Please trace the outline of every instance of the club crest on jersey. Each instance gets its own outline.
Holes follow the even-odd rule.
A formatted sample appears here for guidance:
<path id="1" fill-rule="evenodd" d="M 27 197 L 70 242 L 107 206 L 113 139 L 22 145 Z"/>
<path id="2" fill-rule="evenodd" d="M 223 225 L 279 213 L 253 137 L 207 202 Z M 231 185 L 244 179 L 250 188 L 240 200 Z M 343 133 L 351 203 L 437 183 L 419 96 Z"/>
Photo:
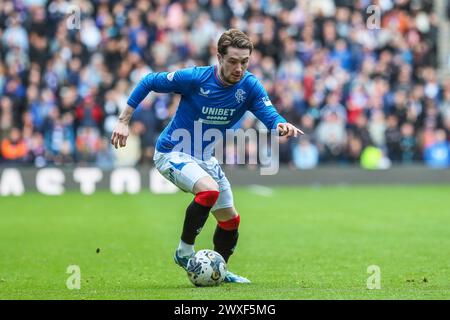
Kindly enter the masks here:
<path id="1" fill-rule="evenodd" d="M 204 88 L 200 87 L 200 92 L 199 94 L 205 97 L 208 97 L 208 95 L 210 92 L 210 90 L 205 90 Z"/>
<path id="2" fill-rule="evenodd" d="M 235 96 L 238 103 L 240 103 L 244 102 L 246 98 L 245 96 L 246 92 L 244 90 L 240 89 L 239 88 L 236 92 Z"/>

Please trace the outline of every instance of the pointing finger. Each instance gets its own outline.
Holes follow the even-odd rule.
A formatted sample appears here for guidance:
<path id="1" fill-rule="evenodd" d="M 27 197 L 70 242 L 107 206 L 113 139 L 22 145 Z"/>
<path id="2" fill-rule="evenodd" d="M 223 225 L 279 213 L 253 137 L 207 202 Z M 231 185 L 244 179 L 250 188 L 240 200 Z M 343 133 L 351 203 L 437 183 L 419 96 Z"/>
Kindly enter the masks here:
<path id="1" fill-rule="evenodd" d="M 293 136 L 295 131 L 295 127 L 291 125 L 289 126 L 288 127 L 288 135 L 286 136 L 291 137 Z"/>

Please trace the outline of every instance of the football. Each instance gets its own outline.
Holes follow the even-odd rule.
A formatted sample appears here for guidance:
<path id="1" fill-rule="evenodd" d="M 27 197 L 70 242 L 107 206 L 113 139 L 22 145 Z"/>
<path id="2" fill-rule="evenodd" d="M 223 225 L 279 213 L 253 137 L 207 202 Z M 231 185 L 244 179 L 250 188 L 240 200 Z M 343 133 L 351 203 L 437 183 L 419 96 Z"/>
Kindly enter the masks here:
<path id="1" fill-rule="evenodd" d="M 226 275 L 227 271 L 227 267 L 226 263 L 224 259 L 220 254 L 215 251 L 207 249 L 198 251 L 188 262 L 187 269 L 187 274 L 190 281 L 196 286 L 203 287 L 207 287 L 220 285 L 223 281 Z"/>

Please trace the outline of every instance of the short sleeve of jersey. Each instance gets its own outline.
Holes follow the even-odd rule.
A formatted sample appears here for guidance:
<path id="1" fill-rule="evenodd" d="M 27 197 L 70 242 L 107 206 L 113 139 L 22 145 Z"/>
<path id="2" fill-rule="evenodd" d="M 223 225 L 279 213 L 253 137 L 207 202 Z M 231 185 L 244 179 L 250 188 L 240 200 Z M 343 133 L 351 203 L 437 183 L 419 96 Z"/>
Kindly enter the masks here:
<path id="1" fill-rule="evenodd" d="M 249 103 L 250 103 L 248 110 L 252 112 L 268 129 L 275 129 L 279 123 L 283 123 L 287 122 L 283 117 L 278 114 L 271 102 L 266 91 L 263 86 L 259 81 L 255 79 L 255 84 L 252 90 L 252 98 Z"/>
<path id="2" fill-rule="evenodd" d="M 147 96 L 149 92 L 153 91 L 161 93 L 170 93 L 187 94 L 190 90 L 191 85 L 196 69 L 195 67 L 178 70 L 174 72 L 165 72 L 151 73 L 145 76 L 138 84 L 131 94 L 128 100 L 128 104 L 132 107 L 136 108 L 143 99 Z"/>

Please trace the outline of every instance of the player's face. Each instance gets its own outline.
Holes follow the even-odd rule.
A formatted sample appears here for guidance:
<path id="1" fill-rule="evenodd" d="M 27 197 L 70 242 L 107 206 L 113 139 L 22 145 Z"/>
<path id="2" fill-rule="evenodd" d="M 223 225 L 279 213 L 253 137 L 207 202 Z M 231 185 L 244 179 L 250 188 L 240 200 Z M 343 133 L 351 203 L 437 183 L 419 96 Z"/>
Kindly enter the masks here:
<path id="1" fill-rule="evenodd" d="M 227 53 L 223 56 L 219 54 L 218 55 L 220 70 L 221 79 L 230 84 L 234 84 L 240 81 L 248 67 L 250 56 L 250 49 L 243 49 L 232 47 L 228 47 Z"/>

